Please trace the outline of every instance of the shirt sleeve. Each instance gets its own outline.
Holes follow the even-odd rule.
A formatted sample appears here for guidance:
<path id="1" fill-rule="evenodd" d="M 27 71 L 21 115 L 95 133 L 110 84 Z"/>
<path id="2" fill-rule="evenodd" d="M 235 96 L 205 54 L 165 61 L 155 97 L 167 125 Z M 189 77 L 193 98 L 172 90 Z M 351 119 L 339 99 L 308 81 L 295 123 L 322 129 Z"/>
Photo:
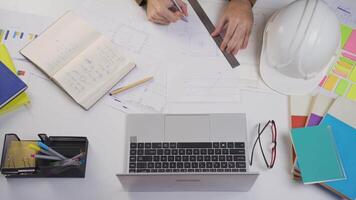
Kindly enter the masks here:
<path id="1" fill-rule="evenodd" d="M 142 6 L 146 4 L 147 0 L 135 0 L 138 5 Z M 251 2 L 252 6 L 255 4 L 256 0 L 248 0 Z"/>

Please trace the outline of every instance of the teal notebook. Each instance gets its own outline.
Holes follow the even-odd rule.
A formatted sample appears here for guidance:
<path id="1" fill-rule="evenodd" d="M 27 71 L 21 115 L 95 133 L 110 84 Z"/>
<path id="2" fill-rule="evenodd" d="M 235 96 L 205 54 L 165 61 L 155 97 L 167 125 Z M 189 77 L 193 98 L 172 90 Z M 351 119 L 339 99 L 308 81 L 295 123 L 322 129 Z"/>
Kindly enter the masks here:
<path id="1" fill-rule="evenodd" d="M 333 137 L 332 128 L 326 125 L 318 126 L 302 128 L 298 128 L 292 129 L 291 134 L 291 138 L 297 155 L 298 163 L 301 173 L 303 183 L 306 184 L 320 183 L 325 182 L 345 179 L 345 176 L 341 160 L 338 154 L 338 151 Z"/>

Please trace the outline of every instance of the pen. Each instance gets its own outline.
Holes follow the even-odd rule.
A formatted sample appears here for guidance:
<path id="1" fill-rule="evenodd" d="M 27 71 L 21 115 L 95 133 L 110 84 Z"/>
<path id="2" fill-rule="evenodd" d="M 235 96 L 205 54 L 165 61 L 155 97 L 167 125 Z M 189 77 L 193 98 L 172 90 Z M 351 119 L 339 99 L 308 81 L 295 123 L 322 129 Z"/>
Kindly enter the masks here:
<path id="1" fill-rule="evenodd" d="M 85 154 L 86 153 L 82 152 L 81 153 L 71 158 L 73 160 L 78 160 L 82 158 Z"/>
<path id="2" fill-rule="evenodd" d="M 62 159 L 56 156 L 49 156 L 37 154 L 32 154 L 31 157 L 38 159 L 54 160 L 58 160 L 56 161 L 61 160 L 62 160 Z"/>
<path id="3" fill-rule="evenodd" d="M 59 166 L 63 167 L 68 166 L 77 166 L 81 165 L 81 162 L 77 160 L 67 159 L 68 160 L 63 160 L 57 161 L 53 163 L 51 163 L 51 166 Z"/>
<path id="4" fill-rule="evenodd" d="M 47 155 L 51 156 L 55 156 L 53 154 L 48 151 L 42 149 L 38 146 L 33 144 L 29 144 L 28 147 L 38 152 L 40 152 Z"/>
<path id="5" fill-rule="evenodd" d="M 122 92 L 137 86 L 146 82 L 154 78 L 151 76 L 150 76 L 135 82 L 119 88 L 111 92 L 110 93 L 111 96 Z"/>
<path id="6" fill-rule="evenodd" d="M 180 12 L 183 13 L 183 11 L 179 5 L 176 0 L 172 0 L 172 1 Z M 188 22 L 187 18 L 184 16 L 181 17 L 181 18 L 184 22 Z"/>
<path id="7" fill-rule="evenodd" d="M 42 142 L 38 142 L 38 144 L 41 148 L 46 150 L 50 152 L 54 155 L 57 156 L 62 159 L 62 160 L 67 159 L 67 158 L 54 150 L 43 143 Z"/>
<path id="8" fill-rule="evenodd" d="M 82 164 L 81 160 L 80 162 L 81 156 L 82 158 L 85 154 L 83 152 L 69 159 L 57 161 L 53 163 L 52 162 L 52 166 L 68 166 L 72 165 L 73 166 Z"/>

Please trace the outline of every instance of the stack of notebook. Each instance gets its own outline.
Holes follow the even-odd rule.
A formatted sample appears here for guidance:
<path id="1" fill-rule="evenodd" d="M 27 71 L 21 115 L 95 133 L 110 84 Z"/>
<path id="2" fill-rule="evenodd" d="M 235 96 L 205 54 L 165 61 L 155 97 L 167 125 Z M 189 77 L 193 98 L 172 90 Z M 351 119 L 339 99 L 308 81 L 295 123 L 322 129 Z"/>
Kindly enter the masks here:
<path id="1" fill-rule="evenodd" d="M 8 52 L 4 44 L 0 44 L 0 115 L 4 114 L 13 110 L 25 104 L 29 103 L 29 98 L 24 91 L 27 89 L 27 85 L 16 75 L 16 69 Z"/>
<path id="2" fill-rule="evenodd" d="M 356 103 L 344 97 L 340 97 L 335 100 L 329 97 L 321 95 L 313 96 L 290 96 L 290 103 L 291 125 L 291 138 L 293 149 L 292 153 L 293 169 L 292 171 L 294 179 L 299 179 L 305 184 L 312 184 L 317 183 L 344 198 L 349 199 L 356 199 L 356 192 L 355 188 L 356 182 L 356 156 L 352 156 L 355 151 L 356 141 Z"/>

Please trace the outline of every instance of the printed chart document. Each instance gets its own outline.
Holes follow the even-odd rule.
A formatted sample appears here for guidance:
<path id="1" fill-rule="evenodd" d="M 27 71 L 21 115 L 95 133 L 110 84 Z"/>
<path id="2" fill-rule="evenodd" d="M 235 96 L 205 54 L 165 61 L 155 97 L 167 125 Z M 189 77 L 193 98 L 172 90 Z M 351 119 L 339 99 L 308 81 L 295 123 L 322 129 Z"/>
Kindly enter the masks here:
<path id="1" fill-rule="evenodd" d="M 19 50 L 23 48 L 27 44 L 38 36 L 39 33 L 45 30 L 45 28 L 49 26 L 53 20 L 52 18 L 44 16 L 40 16 L 26 13 L 0 9 L 0 26 L 0 43 L 5 44 L 13 60 L 25 60 L 25 58 L 20 54 Z"/>
<path id="2" fill-rule="evenodd" d="M 136 65 L 108 39 L 90 26 L 83 20 L 71 12 L 68 12 L 58 20 L 37 38 L 22 49 L 21 53 L 45 73 L 60 87 L 74 99 L 80 105 L 87 110 L 92 106 L 111 88 L 136 66 Z"/>

